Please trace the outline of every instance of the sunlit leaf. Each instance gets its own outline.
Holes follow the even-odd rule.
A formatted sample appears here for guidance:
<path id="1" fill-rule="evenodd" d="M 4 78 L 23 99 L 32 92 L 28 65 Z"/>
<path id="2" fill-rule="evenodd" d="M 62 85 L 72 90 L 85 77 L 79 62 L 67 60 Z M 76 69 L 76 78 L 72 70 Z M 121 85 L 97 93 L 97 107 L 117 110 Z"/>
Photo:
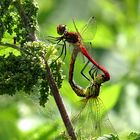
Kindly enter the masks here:
<path id="1" fill-rule="evenodd" d="M 107 111 L 111 109 L 116 103 L 120 94 L 121 89 L 122 87 L 122 83 L 117 83 L 111 86 L 103 87 L 101 87 L 101 92 L 99 97 L 101 98 L 105 106 L 106 110 Z"/>

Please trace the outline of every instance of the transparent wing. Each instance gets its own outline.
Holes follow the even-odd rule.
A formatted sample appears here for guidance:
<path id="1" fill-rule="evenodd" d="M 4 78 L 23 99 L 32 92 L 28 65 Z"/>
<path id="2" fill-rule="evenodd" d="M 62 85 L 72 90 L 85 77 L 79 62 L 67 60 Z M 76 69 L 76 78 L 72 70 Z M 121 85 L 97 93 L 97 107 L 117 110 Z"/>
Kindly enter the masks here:
<path id="1" fill-rule="evenodd" d="M 80 140 L 87 139 L 92 139 L 93 137 L 94 135 L 95 137 L 95 131 L 90 131 L 95 129 L 92 128 L 94 127 L 93 124 L 95 124 L 95 118 L 94 114 L 95 114 L 93 110 L 91 109 L 90 105 L 91 105 L 89 101 L 88 100 L 87 102 L 85 98 L 85 103 L 84 107 L 82 107 L 82 111 L 81 109 L 77 116 L 73 119 L 75 120 L 72 120 L 76 134 L 78 139 L 82 139 Z"/>
<path id="2" fill-rule="evenodd" d="M 92 138 L 100 136 L 104 134 L 114 133 L 114 130 L 108 118 L 109 117 L 106 117 L 104 118 L 105 109 L 100 98 L 99 97 L 97 98 L 92 98 L 87 100 L 85 105 L 82 111 L 81 110 L 77 116 L 76 117 L 74 122 L 73 120 L 73 122 L 77 136 L 80 139 L 94 139 Z"/>
<path id="3" fill-rule="evenodd" d="M 97 25 L 95 17 L 91 17 L 87 22 L 82 28 L 80 31 L 80 33 L 82 37 L 82 38 L 84 41 L 85 42 L 93 42 L 93 40 L 95 36 L 97 28 Z"/>
<path id="4" fill-rule="evenodd" d="M 85 42 L 92 42 L 96 33 L 97 25 L 95 17 L 90 17 L 88 21 L 85 22 L 85 21 L 79 19 L 79 21 L 77 18 L 73 18 L 72 21 L 65 25 L 67 25 L 67 27 L 68 31 L 73 32 L 77 32 L 81 37 L 84 43 Z"/>
<path id="5" fill-rule="evenodd" d="M 104 134 L 113 134 L 117 136 L 117 133 L 114 128 L 110 120 L 109 119 L 108 114 L 104 105 L 103 100 L 102 102 L 101 98 L 98 97 L 96 101 L 97 103 L 98 105 L 99 103 L 99 107 L 100 109 L 99 110 L 100 114 L 99 112 L 100 116 L 100 120 L 101 132 L 102 136 Z"/>

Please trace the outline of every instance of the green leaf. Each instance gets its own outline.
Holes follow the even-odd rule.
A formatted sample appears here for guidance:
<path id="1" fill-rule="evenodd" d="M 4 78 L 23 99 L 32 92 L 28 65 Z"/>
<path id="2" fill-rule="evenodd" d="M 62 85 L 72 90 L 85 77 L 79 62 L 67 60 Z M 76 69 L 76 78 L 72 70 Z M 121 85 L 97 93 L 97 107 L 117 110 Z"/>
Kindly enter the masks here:
<path id="1" fill-rule="evenodd" d="M 107 86 L 104 87 L 103 85 L 101 88 L 101 92 L 99 96 L 103 102 L 105 106 L 106 110 L 107 111 L 111 109 L 112 107 L 113 109 L 113 107 L 116 103 L 119 97 L 120 93 L 123 83 L 116 83 L 116 84 L 109 86 L 105 87 Z"/>

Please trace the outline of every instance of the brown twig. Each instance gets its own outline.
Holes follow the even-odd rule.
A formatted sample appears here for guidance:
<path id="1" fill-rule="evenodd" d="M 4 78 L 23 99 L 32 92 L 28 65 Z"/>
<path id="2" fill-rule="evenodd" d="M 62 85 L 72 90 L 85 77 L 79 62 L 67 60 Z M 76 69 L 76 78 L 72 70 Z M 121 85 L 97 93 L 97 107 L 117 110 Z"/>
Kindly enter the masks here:
<path id="1" fill-rule="evenodd" d="M 31 55 L 31 53 L 30 53 L 26 50 L 25 49 L 18 46 L 17 45 L 8 43 L 0 42 L 0 45 L 3 46 L 10 47 L 19 51 L 25 52 L 27 54 Z"/>
<path id="2" fill-rule="evenodd" d="M 54 98 L 60 113 L 66 128 L 68 133 L 72 140 L 77 140 L 76 136 L 75 135 L 73 127 L 68 115 L 65 108 L 61 97 L 59 93 L 59 91 L 56 85 L 53 77 L 47 62 L 44 57 L 45 65 L 45 67 L 47 72 L 46 77 L 47 75 L 47 79 L 49 83 L 51 90 L 53 94 L 53 96 Z"/>
<path id="3" fill-rule="evenodd" d="M 22 4 L 21 5 L 21 0 L 17 0 L 15 3 L 15 6 L 21 18 L 23 24 L 25 28 L 30 29 L 29 20 L 31 17 L 29 17 L 26 15 Z M 37 40 L 34 29 L 33 31 L 29 33 L 30 39 L 30 40 L 34 40 L 32 41 Z"/>

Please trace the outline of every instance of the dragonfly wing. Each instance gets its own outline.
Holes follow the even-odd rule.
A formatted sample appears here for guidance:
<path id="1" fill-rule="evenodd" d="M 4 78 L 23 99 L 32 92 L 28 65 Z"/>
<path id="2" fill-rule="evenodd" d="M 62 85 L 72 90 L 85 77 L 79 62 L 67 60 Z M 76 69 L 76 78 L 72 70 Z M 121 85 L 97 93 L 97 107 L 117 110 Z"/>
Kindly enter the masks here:
<path id="1" fill-rule="evenodd" d="M 84 139 L 86 138 L 91 139 L 100 136 L 104 134 L 114 133 L 114 130 L 111 123 L 107 117 L 104 118 L 105 113 L 104 109 L 105 109 L 100 99 L 101 98 L 92 98 L 87 100 L 85 105 L 77 116 L 76 116 L 74 125 L 77 136 L 80 139 Z"/>
<path id="2" fill-rule="evenodd" d="M 83 42 L 93 42 L 94 37 L 95 37 L 97 26 L 96 20 L 95 17 L 91 17 L 88 21 L 82 28 L 80 31 L 81 37 L 82 35 L 82 39 L 85 41 Z"/>
<path id="3" fill-rule="evenodd" d="M 91 135 L 94 136 L 98 137 L 103 135 L 106 134 L 116 134 L 116 132 L 108 117 L 107 113 L 105 109 L 105 107 L 102 101 L 99 97 L 95 98 L 91 98 L 88 102 L 90 103 L 86 105 L 89 105 L 89 110 L 91 110 L 89 115 L 90 115 L 89 119 L 87 120 L 91 120 L 93 121 L 88 121 L 92 124 L 91 129 Z M 93 120 L 94 118 L 94 122 Z"/>
<path id="4" fill-rule="evenodd" d="M 82 20 L 78 20 L 77 18 L 77 20 L 73 19 L 72 22 L 71 22 L 68 24 L 66 24 L 68 29 L 68 31 L 74 32 L 72 31 L 74 31 L 78 33 L 81 38 L 83 42 L 92 42 L 96 33 L 97 26 L 95 17 L 90 17 L 92 18 L 88 18 L 90 19 L 86 22 Z"/>
<path id="5" fill-rule="evenodd" d="M 76 24 L 74 18 L 73 20 L 73 24 L 76 31 L 81 38 L 82 38 L 80 34 Z"/>
<path id="6" fill-rule="evenodd" d="M 99 135 L 108 134 L 113 134 L 117 135 L 117 134 L 111 122 L 110 121 L 104 105 L 101 99 L 98 97 L 96 100 L 96 105 L 98 109 L 97 108 L 97 113 L 95 114 L 99 114 L 96 116 L 100 117 L 96 120 L 100 120 L 99 123 L 99 128 L 97 129 L 101 130 L 99 132 L 98 131 Z"/>
<path id="7" fill-rule="evenodd" d="M 82 106 L 82 109 L 75 118 L 75 121 L 72 121 L 75 128 L 75 131 L 77 135 L 78 139 L 91 139 L 97 135 L 95 129 L 96 120 L 95 109 L 94 111 L 92 107 L 93 105 L 93 104 L 91 100 L 86 100 L 85 98 L 86 103 L 85 104 L 83 108 Z"/>

